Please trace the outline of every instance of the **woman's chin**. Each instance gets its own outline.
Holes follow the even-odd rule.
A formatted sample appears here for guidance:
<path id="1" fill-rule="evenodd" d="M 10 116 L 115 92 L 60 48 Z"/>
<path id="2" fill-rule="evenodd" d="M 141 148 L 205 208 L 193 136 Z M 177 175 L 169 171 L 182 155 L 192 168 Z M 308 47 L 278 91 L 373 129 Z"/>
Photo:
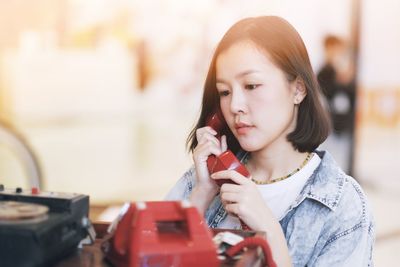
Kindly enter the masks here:
<path id="1" fill-rule="evenodd" d="M 256 151 L 260 149 L 260 147 L 255 145 L 256 144 L 252 144 L 247 142 L 239 142 L 240 145 L 242 149 L 248 152 L 252 152 Z"/>

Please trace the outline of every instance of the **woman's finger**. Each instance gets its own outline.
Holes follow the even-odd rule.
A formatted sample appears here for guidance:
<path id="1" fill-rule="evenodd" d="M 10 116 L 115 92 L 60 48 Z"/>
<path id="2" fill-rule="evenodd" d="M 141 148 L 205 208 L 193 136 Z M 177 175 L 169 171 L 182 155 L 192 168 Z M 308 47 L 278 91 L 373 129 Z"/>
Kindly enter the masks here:
<path id="1" fill-rule="evenodd" d="M 207 142 L 211 142 L 215 144 L 216 146 L 220 147 L 220 143 L 218 139 L 213 135 L 212 135 L 209 133 L 205 133 L 200 137 L 202 138 L 198 139 L 198 144 L 202 144 Z"/>
<path id="2" fill-rule="evenodd" d="M 221 138 L 221 143 L 220 141 L 221 145 L 221 151 L 224 152 L 227 150 L 227 142 L 226 137 L 224 134 Z"/>
<path id="3" fill-rule="evenodd" d="M 208 143 L 199 144 L 196 148 L 194 154 L 195 158 L 198 154 L 198 156 L 203 157 L 207 157 L 212 154 L 217 156 L 221 154 L 222 153 L 219 147 L 210 142 L 206 142 Z"/>
<path id="4" fill-rule="evenodd" d="M 240 218 L 243 214 L 242 215 L 241 205 L 238 203 L 227 203 L 224 208 L 225 208 L 225 210 L 229 213 L 233 214 L 239 217 Z"/>
<path id="5" fill-rule="evenodd" d="M 239 185 L 235 184 L 227 183 L 225 183 L 221 186 L 220 191 L 222 193 L 227 192 L 236 193 L 240 192 L 241 188 Z"/>
<path id="6" fill-rule="evenodd" d="M 196 130 L 196 138 L 198 142 L 204 134 L 204 133 L 208 133 L 215 136 L 217 133 L 214 129 L 208 126 L 202 128 L 200 128 Z"/>
<path id="7" fill-rule="evenodd" d="M 241 197 L 240 198 L 240 194 L 228 192 L 223 192 L 225 193 L 221 193 L 221 200 L 226 203 L 234 203 L 239 202 Z"/>
<path id="8" fill-rule="evenodd" d="M 230 179 L 237 184 L 242 185 L 247 184 L 251 182 L 251 180 L 234 170 L 225 170 L 217 172 L 216 172 L 211 175 L 211 178 L 216 179 Z"/>

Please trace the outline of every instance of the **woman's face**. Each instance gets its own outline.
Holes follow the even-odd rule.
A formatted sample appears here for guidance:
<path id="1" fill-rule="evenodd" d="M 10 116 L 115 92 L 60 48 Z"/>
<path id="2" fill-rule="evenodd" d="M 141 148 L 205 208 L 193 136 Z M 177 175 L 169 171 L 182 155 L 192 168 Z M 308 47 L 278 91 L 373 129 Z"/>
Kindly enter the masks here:
<path id="1" fill-rule="evenodd" d="M 277 147 L 281 144 L 289 145 L 289 143 L 286 139 L 287 134 L 293 131 L 296 125 L 297 109 L 295 103 L 299 100 L 298 91 L 296 87 L 296 82 L 290 83 L 286 78 L 284 72 L 274 65 L 265 52 L 260 51 L 253 43 L 248 41 L 235 44 L 228 49 L 222 52 L 218 57 L 216 63 L 216 75 L 217 81 L 216 85 L 220 98 L 220 106 L 226 122 L 244 150 L 251 152 Z"/>

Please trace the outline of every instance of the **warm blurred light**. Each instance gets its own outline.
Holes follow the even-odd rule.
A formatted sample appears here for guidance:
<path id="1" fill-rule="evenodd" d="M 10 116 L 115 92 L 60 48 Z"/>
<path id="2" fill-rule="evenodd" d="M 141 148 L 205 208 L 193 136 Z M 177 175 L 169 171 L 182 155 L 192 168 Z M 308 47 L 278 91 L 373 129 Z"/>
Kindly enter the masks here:
<path id="1" fill-rule="evenodd" d="M 187 107 L 179 107 L 192 115 L 196 114 L 202 86 L 210 58 L 217 42 L 230 25 L 242 17 L 261 15 L 281 15 L 294 25 L 303 37 L 310 54 L 311 60 L 316 72 L 323 62 L 322 40 L 327 33 L 350 38 L 351 4 L 348 0 L 329 1 L 325 0 L 285 1 L 244 0 L 226 1 L 217 0 L 191 1 L 169 0 L 130 1 L 86 0 L 17 0 L 0 2 L 0 113 L 6 114 L 16 122 L 24 126 L 26 122 L 30 125 L 43 121 L 67 121 L 71 118 L 121 113 L 132 115 L 131 111 L 144 103 L 143 96 L 149 102 L 154 101 L 164 108 L 177 108 L 173 101 L 187 103 Z M 400 38 L 396 31 L 399 26 L 395 11 L 399 4 L 389 0 L 379 3 L 369 0 L 363 2 L 360 77 L 360 88 L 357 121 L 359 127 L 369 126 L 397 128 L 399 124 L 397 95 L 400 90 L 397 69 L 396 53 Z"/>

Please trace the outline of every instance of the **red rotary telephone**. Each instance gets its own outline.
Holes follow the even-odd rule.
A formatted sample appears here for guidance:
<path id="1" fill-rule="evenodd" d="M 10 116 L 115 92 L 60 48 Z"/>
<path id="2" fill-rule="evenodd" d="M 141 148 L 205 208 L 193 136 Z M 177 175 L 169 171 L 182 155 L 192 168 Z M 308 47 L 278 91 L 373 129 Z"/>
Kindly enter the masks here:
<path id="1" fill-rule="evenodd" d="M 157 266 L 161 267 L 176 266 L 183 267 L 188 266 L 201 267 L 206 266 L 217 267 L 221 264 L 217 257 L 216 247 L 212 240 L 212 234 L 206 223 L 195 207 L 190 206 L 188 202 L 168 201 L 151 201 L 149 202 L 143 202 L 131 203 L 112 234 L 112 238 L 105 241 L 102 246 L 108 260 L 114 265 L 120 267 L 134 267 Z"/>
<path id="2" fill-rule="evenodd" d="M 151 201 L 149 202 L 138 202 L 125 205 L 122 212 L 115 222 L 111 225 L 110 234 L 106 237 L 101 246 L 107 260 L 117 267 L 144 267 L 149 266 L 168 267 L 172 266 L 181 267 L 200 267 L 207 266 L 212 267 L 225 266 L 217 256 L 217 248 L 212 239 L 212 234 L 203 218 L 195 207 L 191 206 L 188 202 L 168 201 Z M 226 256 L 232 259 L 245 248 L 260 247 L 264 255 L 266 267 L 276 267 L 270 247 L 263 237 L 248 237 L 225 251 Z"/>

